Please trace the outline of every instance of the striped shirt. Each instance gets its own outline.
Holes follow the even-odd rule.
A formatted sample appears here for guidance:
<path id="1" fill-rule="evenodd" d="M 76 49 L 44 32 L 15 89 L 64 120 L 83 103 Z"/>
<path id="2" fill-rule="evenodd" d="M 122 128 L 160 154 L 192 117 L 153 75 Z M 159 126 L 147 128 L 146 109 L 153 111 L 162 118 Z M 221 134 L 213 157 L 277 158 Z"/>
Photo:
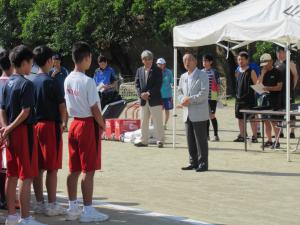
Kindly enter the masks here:
<path id="1" fill-rule="evenodd" d="M 212 68 L 207 70 L 205 68 L 201 70 L 206 73 L 208 75 L 209 83 L 209 94 L 208 99 L 211 100 L 218 100 L 214 98 L 216 97 L 214 96 L 212 96 L 212 87 L 213 79 L 215 79 L 215 80 L 219 86 L 220 84 L 220 79 L 219 75 L 216 70 Z"/>

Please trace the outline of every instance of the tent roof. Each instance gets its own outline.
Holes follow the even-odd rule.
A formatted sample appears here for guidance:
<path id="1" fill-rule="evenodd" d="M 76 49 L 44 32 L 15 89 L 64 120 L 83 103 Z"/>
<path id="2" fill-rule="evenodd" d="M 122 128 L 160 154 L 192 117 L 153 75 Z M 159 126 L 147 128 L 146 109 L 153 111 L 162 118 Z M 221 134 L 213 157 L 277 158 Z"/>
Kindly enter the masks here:
<path id="1" fill-rule="evenodd" d="M 173 45 L 176 47 L 194 47 L 215 44 L 224 41 L 234 42 L 237 44 L 240 42 L 269 41 L 284 45 L 287 43 L 294 44 L 298 44 L 300 39 L 300 0 L 249 0 L 229 9 L 206 18 L 179 26 L 175 26 L 173 30 Z"/>

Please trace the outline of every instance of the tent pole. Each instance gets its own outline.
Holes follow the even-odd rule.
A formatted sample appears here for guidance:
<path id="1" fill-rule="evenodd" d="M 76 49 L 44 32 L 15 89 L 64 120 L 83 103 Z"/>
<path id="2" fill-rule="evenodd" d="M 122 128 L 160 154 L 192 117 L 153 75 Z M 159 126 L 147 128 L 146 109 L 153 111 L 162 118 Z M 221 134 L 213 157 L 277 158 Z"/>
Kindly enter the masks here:
<path id="1" fill-rule="evenodd" d="M 172 119 L 173 125 L 173 149 L 177 148 L 176 147 L 176 116 L 176 107 L 177 89 L 177 48 L 174 48 L 174 80 L 173 91 L 174 89 L 173 98 L 173 115 Z"/>
<path id="2" fill-rule="evenodd" d="M 290 162 L 290 138 L 289 134 L 290 130 L 290 88 L 294 88 L 292 87 L 290 87 L 290 50 L 290 43 L 288 42 L 286 46 L 286 121 L 287 127 L 286 137 L 287 147 L 287 161 Z"/>

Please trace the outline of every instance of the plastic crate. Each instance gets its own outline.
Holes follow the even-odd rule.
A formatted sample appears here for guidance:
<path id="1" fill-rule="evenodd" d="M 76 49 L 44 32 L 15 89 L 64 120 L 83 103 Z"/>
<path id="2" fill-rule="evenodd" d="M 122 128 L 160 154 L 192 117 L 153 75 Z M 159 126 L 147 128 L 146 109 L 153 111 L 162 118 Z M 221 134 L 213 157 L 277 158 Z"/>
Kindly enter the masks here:
<path id="1" fill-rule="evenodd" d="M 122 134 L 129 131 L 134 131 L 140 129 L 141 122 L 140 120 L 130 119 L 115 119 L 115 140 L 121 140 Z"/>
<path id="2" fill-rule="evenodd" d="M 105 139 L 108 140 L 112 140 L 114 139 L 115 127 L 115 120 L 117 119 L 106 119 L 105 122 L 106 126 L 105 133 Z"/>

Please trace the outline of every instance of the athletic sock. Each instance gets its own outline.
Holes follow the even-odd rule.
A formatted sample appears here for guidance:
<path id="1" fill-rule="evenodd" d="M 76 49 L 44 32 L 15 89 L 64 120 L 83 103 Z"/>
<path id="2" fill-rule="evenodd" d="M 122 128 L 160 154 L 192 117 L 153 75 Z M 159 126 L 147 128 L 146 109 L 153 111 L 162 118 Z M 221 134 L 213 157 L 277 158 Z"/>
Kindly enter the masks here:
<path id="1" fill-rule="evenodd" d="M 92 206 L 93 205 L 89 205 L 87 206 L 83 206 L 83 211 L 85 212 L 89 212 L 91 210 Z"/>
<path id="2" fill-rule="evenodd" d="M 73 209 L 78 208 L 78 204 L 77 200 L 73 200 L 75 201 L 69 201 L 69 209 Z"/>

